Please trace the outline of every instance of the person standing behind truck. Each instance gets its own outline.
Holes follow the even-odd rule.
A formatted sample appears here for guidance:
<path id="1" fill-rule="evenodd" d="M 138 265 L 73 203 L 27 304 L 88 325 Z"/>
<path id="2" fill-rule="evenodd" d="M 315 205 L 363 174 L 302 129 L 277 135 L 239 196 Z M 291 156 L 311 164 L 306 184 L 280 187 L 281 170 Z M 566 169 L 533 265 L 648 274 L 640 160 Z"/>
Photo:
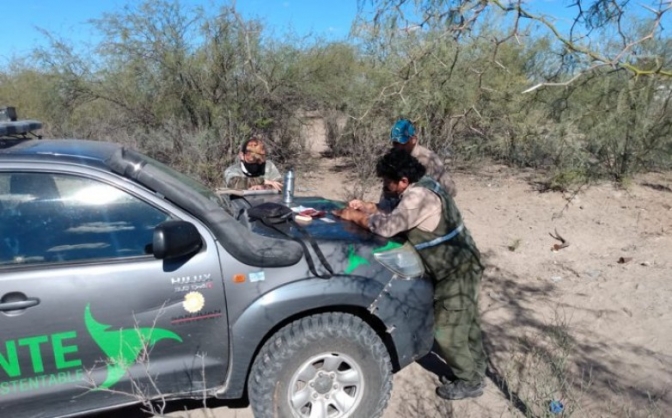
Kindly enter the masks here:
<path id="1" fill-rule="evenodd" d="M 427 175 L 440 183 L 443 187 L 452 197 L 456 196 L 457 190 L 454 182 L 447 171 L 441 159 L 437 154 L 425 147 L 418 144 L 418 140 L 415 128 L 412 122 L 407 119 L 399 119 L 393 126 L 391 130 L 390 137 L 393 148 L 402 150 L 408 153 L 414 157 L 425 167 Z"/>

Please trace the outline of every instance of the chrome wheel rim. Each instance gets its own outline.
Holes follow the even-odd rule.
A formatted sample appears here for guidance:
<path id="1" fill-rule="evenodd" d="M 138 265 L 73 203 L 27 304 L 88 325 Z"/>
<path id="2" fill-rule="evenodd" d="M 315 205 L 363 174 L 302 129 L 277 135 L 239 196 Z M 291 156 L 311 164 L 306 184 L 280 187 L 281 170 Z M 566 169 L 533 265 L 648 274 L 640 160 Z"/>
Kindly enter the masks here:
<path id="1" fill-rule="evenodd" d="M 359 365 L 350 357 L 344 354 L 328 352 L 314 356 L 302 364 L 291 378 L 288 394 L 288 402 L 295 418 L 340 418 L 349 416 L 358 406 L 362 400 L 365 382 L 363 373 Z"/>

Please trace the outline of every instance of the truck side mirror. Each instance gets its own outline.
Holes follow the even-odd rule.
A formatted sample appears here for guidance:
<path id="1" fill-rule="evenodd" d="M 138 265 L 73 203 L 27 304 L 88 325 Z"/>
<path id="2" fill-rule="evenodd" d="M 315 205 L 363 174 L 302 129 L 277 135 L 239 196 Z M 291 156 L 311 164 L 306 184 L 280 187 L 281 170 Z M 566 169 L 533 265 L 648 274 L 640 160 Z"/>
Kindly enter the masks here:
<path id="1" fill-rule="evenodd" d="M 171 259 L 194 254 L 200 250 L 203 244 L 202 239 L 196 227 L 191 223 L 180 220 L 170 220 L 157 225 L 154 230 L 153 238 L 152 251 L 156 259 Z"/>

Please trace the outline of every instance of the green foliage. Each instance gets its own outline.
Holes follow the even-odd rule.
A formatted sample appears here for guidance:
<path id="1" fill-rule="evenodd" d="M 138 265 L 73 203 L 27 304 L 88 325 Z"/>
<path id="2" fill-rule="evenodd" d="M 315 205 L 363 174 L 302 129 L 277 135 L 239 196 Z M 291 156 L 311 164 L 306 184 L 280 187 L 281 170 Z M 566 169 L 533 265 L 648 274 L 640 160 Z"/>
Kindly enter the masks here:
<path id="1" fill-rule="evenodd" d="M 578 12 L 569 31 L 563 32 L 554 26 L 552 17 L 532 14 L 533 5 L 522 2 L 505 3 L 464 0 L 373 0 L 359 3 L 363 11 L 374 10 L 373 28 L 361 25 L 360 30 L 367 45 L 367 52 L 375 51 L 393 75 L 379 91 L 393 90 L 393 94 L 382 94 L 377 102 L 383 115 L 391 119 L 400 115 L 411 117 L 421 128 L 421 140 L 445 156 L 449 149 L 456 159 L 487 156 L 508 164 L 547 169 L 549 188 L 562 190 L 598 177 L 606 177 L 622 181 L 638 172 L 672 167 L 669 107 L 672 43 L 660 23 L 672 8 L 658 3 L 640 13 L 634 8 L 644 7 L 608 0 L 578 1 L 569 6 Z M 375 105 L 368 113 L 376 113 Z"/>
<path id="2" fill-rule="evenodd" d="M 0 103 L 18 106 L 20 115 L 45 121 L 46 136 L 90 138 L 127 143 L 212 185 L 220 185 L 224 168 L 233 161 L 240 143 L 253 133 L 264 133 L 270 140 L 274 160 L 289 164 L 304 153 L 301 133 L 305 111 L 318 111 L 324 119 L 328 143 L 334 155 L 347 156 L 362 180 L 371 178 L 371 160 L 388 147 L 389 128 L 396 118 L 405 117 L 415 121 L 421 143 L 456 162 L 487 158 L 512 165 L 547 170 L 549 188 L 561 190 L 602 176 L 621 181 L 640 171 L 672 168 L 672 88 L 669 79 L 661 76 L 672 61 L 672 39 L 663 36 L 655 18 L 618 26 L 616 34 L 608 30 L 614 18 L 605 7 L 587 10 L 576 22 L 593 31 L 590 45 L 573 34 L 563 41 L 560 32 L 547 34 L 511 17 L 511 10 L 493 10 L 499 3 L 444 0 L 402 1 L 397 9 L 387 0 L 374 1 L 374 22 L 357 21 L 351 41 L 330 42 L 312 38 L 266 39 L 260 22 L 242 19 L 232 6 L 213 11 L 188 8 L 176 0 L 144 0 L 89 22 L 101 39 L 90 50 L 46 34 L 51 46 L 36 50 L 32 61 L 14 61 L 0 70 Z M 597 57 L 619 56 L 612 66 L 593 65 Z M 543 18 L 529 16 L 525 18 L 549 29 Z M 639 40 L 624 50 L 624 40 Z M 529 89 L 547 83 L 561 85 Z"/>
<path id="3" fill-rule="evenodd" d="M 292 73 L 292 69 L 302 68 L 297 61 L 304 54 L 285 45 L 263 44 L 261 37 L 261 26 L 257 21 L 243 21 L 233 8 L 224 7 L 216 14 L 207 15 L 202 10 L 186 8 L 176 1 L 149 0 L 136 5 L 131 2 L 118 12 L 107 14 L 90 22 L 101 37 L 101 41 L 90 51 L 51 37 L 50 47 L 35 51 L 36 65 L 14 63 L 0 74 L 3 80 L 0 101 L 18 106 L 22 115 L 43 119 L 47 123 L 49 136 L 103 139 L 129 143 L 178 168 L 201 177 L 213 185 L 220 183 L 223 171 L 237 153 L 240 143 L 255 132 L 265 134 L 270 140 L 275 157 L 280 163 L 299 154 L 302 146 L 296 140 L 300 127 L 294 115 L 307 101 L 300 87 L 306 81 Z"/>

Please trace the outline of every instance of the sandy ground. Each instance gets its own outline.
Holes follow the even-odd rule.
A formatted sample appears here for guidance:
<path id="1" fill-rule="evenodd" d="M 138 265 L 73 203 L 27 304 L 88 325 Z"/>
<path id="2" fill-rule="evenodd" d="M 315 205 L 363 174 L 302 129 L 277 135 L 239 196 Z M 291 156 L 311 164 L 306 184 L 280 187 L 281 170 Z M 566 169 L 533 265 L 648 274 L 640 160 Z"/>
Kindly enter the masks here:
<path id="1" fill-rule="evenodd" d="M 471 400 L 448 402 L 437 399 L 433 391 L 438 382 L 435 372 L 441 370 L 442 362 L 431 356 L 395 374 L 393 396 L 383 418 L 545 416 L 549 400 L 560 400 L 565 405 L 565 417 L 667 417 L 672 415 L 672 206 L 672 175 L 657 174 L 640 177 L 624 190 L 609 184 L 592 185 L 576 194 L 540 193 L 534 187 L 535 174 L 516 171 L 501 166 L 491 166 L 475 171 L 461 171 L 453 174 L 459 190 L 456 201 L 487 263 L 480 305 L 490 364 L 488 384 L 484 396 Z M 320 159 L 309 171 L 300 172 L 297 185 L 303 193 L 343 199 L 348 196 L 355 180 L 341 160 Z M 188 412 L 190 417 L 251 418 L 250 408 L 242 406 L 220 404 L 212 409 Z M 558 251 L 551 251 L 552 244 L 560 243 L 548 235 L 556 229 L 571 245 Z M 373 199 L 377 189 L 372 186 L 367 196 Z M 169 416 L 187 416 L 186 412 L 173 412 Z"/>

